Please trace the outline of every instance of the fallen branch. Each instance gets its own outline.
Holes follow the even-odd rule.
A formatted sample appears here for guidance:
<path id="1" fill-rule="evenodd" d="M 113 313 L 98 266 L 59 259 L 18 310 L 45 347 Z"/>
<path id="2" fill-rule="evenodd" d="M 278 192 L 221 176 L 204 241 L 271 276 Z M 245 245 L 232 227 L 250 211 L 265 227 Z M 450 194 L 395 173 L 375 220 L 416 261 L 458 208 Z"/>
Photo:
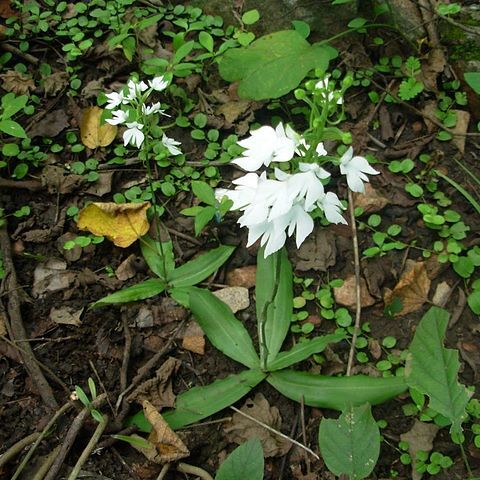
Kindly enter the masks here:
<path id="1" fill-rule="evenodd" d="M 51 388 L 39 366 L 31 347 L 27 341 L 27 335 L 23 323 L 21 314 L 19 293 L 16 274 L 14 264 L 12 258 L 12 253 L 10 239 L 5 225 L 0 230 L 0 246 L 3 258 L 5 272 L 6 274 L 2 286 L 2 292 L 8 294 L 7 310 L 10 321 L 10 330 L 13 336 L 12 341 L 16 343 L 20 341 L 24 343 L 19 350 L 23 360 L 25 368 L 31 378 L 33 385 L 35 385 L 44 403 L 50 408 L 55 410 L 59 407 Z"/>
<path id="2" fill-rule="evenodd" d="M 32 443 L 39 437 L 40 433 L 36 432 L 28 436 L 23 438 L 10 447 L 7 451 L 0 455 L 0 469 L 5 465 L 12 459 L 18 455 L 24 448 Z"/>

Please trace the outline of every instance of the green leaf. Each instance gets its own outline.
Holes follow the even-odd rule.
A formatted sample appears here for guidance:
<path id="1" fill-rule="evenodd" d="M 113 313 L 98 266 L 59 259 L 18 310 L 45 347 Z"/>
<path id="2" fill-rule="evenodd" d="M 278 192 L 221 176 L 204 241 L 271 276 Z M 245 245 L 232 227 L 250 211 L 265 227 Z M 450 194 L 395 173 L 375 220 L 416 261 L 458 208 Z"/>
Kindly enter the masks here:
<path id="1" fill-rule="evenodd" d="M 213 188 L 205 182 L 201 181 L 192 181 L 192 191 L 200 200 L 208 205 L 214 206 L 216 203 L 215 194 Z"/>
<path id="2" fill-rule="evenodd" d="M 448 323 L 449 315 L 447 311 L 438 307 L 432 307 L 423 317 L 415 332 L 414 338 L 409 349 L 410 353 L 406 366 L 406 380 L 409 386 L 430 397 L 429 407 L 436 411 L 450 420 L 452 433 L 461 433 L 462 429 L 461 425 L 466 417 L 465 409 L 470 397 L 469 393 L 465 387 L 458 382 L 458 372 L 459 368 L 458 351 L 444 348 L 443 342 Z"/>
<path id="3" fill-rule="evenodd" d="M 464 78 L 467 84 L 479 95 L 480 95 L 480 72 L 468 72 L 464 74 Z"/>
<path id="4" fill-rule="evenodd" d="M 293 19 L 292 24 L 294 28 L 302 37 L 306 39 L 310 34 L 310 25 L 306 22 L 298 20 L 294 20 Z"/>
<path id="5" fill-rule="evenodd" d="M 327 70 L 332 50 L 319 44 L 311 44 L 304 39 L 302 35 L 295 30 L 285 30 L 266 35 L 256 40 L 246 47 L 230 49 L 224 54 L 219 64 L 220 75 L 229 82 L 240 81 L 238 91 L 240 97 L 258 100 L 281 97 L 297 87 L 310 70 L 317 68 L 323 71 Z"/>
<path id="6" fill-rule="evenodd" d="M 190 293 L 194 287 L 177 287 L 179 288 L 173 287 L 168 292 L 173 299 L 179 304 L 188 309 L 190 308 Z"/>
<path id="7" fill-rule="evenodd" d="M 204 280 L 212 274 L 223 265 L 233 252 L 236 247 L 232 246 L 223 245 L 197 257 L 174 270 L 170 275 L 168 279 L 170 284 L 174 287 L 183 287 L 195 285 Z"/>
<path id="8" fill-rule="evenodd" d="M 98 308 L 107 305 L 137 301 L 152 297 L 164 291 L 166 287 L 165 283 L 159 279 L 150 279 L 135 285 L 131 286 L 114 293 L 105 297 L 104 297 L 92 304 L 90 308 Z"/>
<path id="9" fill-rule="evenodd" d="M 199 34 L 199 43 L 208 51 L 213 53 L 214 43 L 213 37 L 206 31 L 201 31 Z"/>
<path id="10" fill-rule="evenodd" d="M 0 130 L 8 135 L 21 138 L 28 138 L 23 128 L 17 122 L 7 119 L 2 119 L 0 122 Z"/>
<path id="11" fill-rule="evenodd" d="M 350 406 L 346 408 L 338 419 L 322 419 L 319 430 L 319 445 L 323 459 L 328 469 L 337 476 L 344 474 L 351 480 L 358 480 L 366 478 L 374 469 L 380 453 L 380 432 L 377 424 L 371 413 L 371 405 L 366 404 L 356 407 Z"/>
<path id="12" fill-rule="evenodd" d="M 215 480 L 263 480 L 264 476 L 264 461 L 262 445 L 258 438 L 252 438 L 235 449 L 225 460 L 218 469 Z"/>
<path id="13" fill-rule="evenodd" d="M 469 295 L 467 300 L 469 305 L 471 309 L 475 314 L 480 315 L 480 291 L 476 290 Z"/>
<path id="14" fill-rule="evenodd" d="M 162 242 L 162 243 L 156 241 L 148 235 L 146 235 L 140 239 L 140 246 L 143 257 L 151 270 L 154 273 L 164 281 L 175 268 L 175 264 L 173 250 L 173 245 L 171 241 Z"/>
<path id="15" fill-rule="evenodd" d="M 242 323 L 235 317 L 228 306 L 209 291 L 197 288 L 192 288 L 190 295 L 190 308 L 202 329 L 212 344 L 219 350 L 232 359 L 250 368 L 258 368 L 259 364 L 259 359 L 249 335 Z"/>
<path id="16" fill-rule="evenodd" d="M 247 394 L 258 384 L 265 378 L 266 374 L 258 370 L 247 370 L 237 374 L 231 375 L 224 379 L 218 380 L 209 385 L 195 387 L 176 397 L 176 409 L 165 412 L 163 416 L 172 429 L 178 429 L 182 427 L 199 421 L 229 406 Z"/>
<path id="17" fill-rule="evenodd" d="M 256 293 L 256 306 L 257 320 L 260 329 L 262 322 L 267 358 L 267 368 L 274 361 L 281 347 L 290 328 L 293 311 L 293 287 L 292 270 L 285 247 L 264 259 L 264 251 L 262 247 L 257 256 Z"/>
<path id="18" fill-rule="evenodd" d="M 2 97 L 1 103 L 3 110 L 2 115 L 1 113 L 0 118 L 4 119 L 8 119 L 25 107 L 28 100 L 28 95 L 23 95 L 17 96 L 11 91 Z"/>
<path id="19" fill-rule="evenodd" d="M 257 9 L 253 9 L 246 12 L 242 15 L 242 22 L 246 25 L 251 25 L 257 22 L 260 18 L 260 14 Z"/>
<path id="20" fill-rule="evenodd" d="M 323 408 L 328 408 L 341 411 L 351 404 L 357 406 L 366 403 L 373 405 L 382 403 L 404 392 L 407 386 L 403 377 L 371 377 L 363 375 L 357 375 L 349 377 L 334 377 L 318 375 L 307 372 L 296 371 L 288 369 L 271 373 L 266 380 L 281 393 L 287 397 L 298 402 L 304 401 L 306 405 Z"/>
<path id="21" fill-rule="evenodd" d="M 203 208 L 200 212 L 196 214 L 195 219 L 194 225 L 195 229 L 195 235 L 198 236 L 206 225 L 207 225 L 209 221 L 213 219 L 216 213 L 215 207 L 209 206 Z"/>
<path id="22" fill-rule="evenodd" d="M 193 48 L 195 44 L 196 43 L 192 40 L 185 43 L 178 48 L 175 53 L 173 61 L 177 64 L 189 54 Z"/>
<path id="23" fill-rule="evenodd" d="M 331 334 L 311 339 L 308 339 L 297 344 L 288 351 L 279 353 L 274 361 L 271 362 L 268 367 L 270 371 L 281 370 L 304 360 L 314 354 L 317 354 L 321 352 L 331 343 L 335 343 L 345 339 L 345 335 L 343 332 L 339 334 Z"/>
<path id="24" fill-rule="evenodd" d="M 119 434 L 114 434 L 110 436 L 115 439 L 126 442 L 135 447 L 146 449 L 155 448 L 153 444 L 146 439 L 137 435 L 133 434 L 128 436 Z"/>

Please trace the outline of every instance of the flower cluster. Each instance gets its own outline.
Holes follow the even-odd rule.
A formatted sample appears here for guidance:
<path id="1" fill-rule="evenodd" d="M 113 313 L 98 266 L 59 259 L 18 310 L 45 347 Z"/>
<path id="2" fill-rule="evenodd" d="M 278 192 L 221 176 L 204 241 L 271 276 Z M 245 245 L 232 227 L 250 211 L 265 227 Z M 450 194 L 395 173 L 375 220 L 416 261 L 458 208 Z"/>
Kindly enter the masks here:
<path id="1" fill-rule="evenodd" d="M 274 129 L 269 126 L 264 126 L 252 132 L 249 138 L 238 142 L 245 150 L 241 157 L 231 161 L 249 173 L 233 182 L 236 186 L 234 190 L 217 189 L 216 194 L 219 199 L 226 195 L 233 203 L 233 209 L 244 212 L 238 220 L 240 225 L 248 228 L 248 247 L 261 238 L 261 245 L 265 247 L 264 253 L 266 257 L 283 247 L 287 236 L 295 235 L 298 248 L 315 227 L 311 214 L 315 209 L 321 209 L 327 221 L 337 224 L 347 223 L 342 214 L 343 205 L 335 193 L 325 191 L 324 186 L 331 174 L 319 165 L 327 162 L 327 152 L 321 142 L 315 145 L 314 162 L 303 161 L 311 149 L 304 138 L 290 127 L 281 123 Z M 345 175 L 349 188 L 355 192 L 364 192 L 364 181 L 368 181 L 366 174 L 378 174 L 363 157 L 353 155 L 353 149 L 349 148 L 338 161 L 341 173 Z M 268 178 L 265 171 L 259 175 L 255 172 L 263 166 L 267 167 L 273 162 L 289 162 L 296 156 L 298 171 L 292 175 L 277 168 L 274 169 L 273 178 Z"/>
<path id="2" fill-rule="evenodd" d="M 106 94 L 108 101 L 106 109 L 111 111 L 112 117 L 105 121 L 112 125 L 124 125 L 127 127 L 123 134 L 124 144 L 126 146 L 130 144 L 140 149 L 145 140 L 145 124 L 148 117 L 155 114 L 159 114 L 168 116 L 162 108 L 160 102 L 149 104 L 145 103 L 153 91 L 161 92 L 167 88 L 168 83 L 163 76 L 160 76 L 148 81 L 148 84 L 143 81 L 138 81 L 133 79 L 129 80 L 126 87 L 119 92 L 114 92 Z M 162 142 L 166 149 L 173 155 L 179 155 L 183 152 L 177 146 L 181 144 L 163 134 Z"/>

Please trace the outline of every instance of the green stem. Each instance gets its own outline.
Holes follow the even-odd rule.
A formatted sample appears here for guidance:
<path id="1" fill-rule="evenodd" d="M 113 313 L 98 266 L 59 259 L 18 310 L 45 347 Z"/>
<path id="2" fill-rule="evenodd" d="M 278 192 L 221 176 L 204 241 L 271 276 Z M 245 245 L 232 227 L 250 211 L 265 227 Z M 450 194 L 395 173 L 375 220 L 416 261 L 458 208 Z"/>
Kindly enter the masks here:
<path id="1" fill-rule="evenodd" d="M 469 480 L 473 480 L 474 478 L 466 453 L 462 442 L 459 444 L 460 448 L 462 457 L 463 460 L 469 476 Z"/>

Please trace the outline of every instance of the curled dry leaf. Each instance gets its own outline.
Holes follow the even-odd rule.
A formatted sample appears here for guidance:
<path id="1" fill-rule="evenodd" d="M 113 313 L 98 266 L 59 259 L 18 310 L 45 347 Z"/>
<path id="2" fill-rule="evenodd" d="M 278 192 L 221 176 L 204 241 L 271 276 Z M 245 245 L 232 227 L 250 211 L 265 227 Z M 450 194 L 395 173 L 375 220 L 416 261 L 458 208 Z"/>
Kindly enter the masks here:
<path id="1" fill-rule="evenodd" d="M 82 111 L 82 119 L 80 125 L 80 130 L 82 143 L 89 148 L 93 149 L 110 145 L 116 137 L 118 127 L 106 123 L 102 125 L 101 122 L 101 117 L 104 110 L 96 106 L 93 107 L 88 107 Z"/>
<path id="2" fill-rule="evenodd" d="M 425 262 L 413 262 L 407 262 L 406 268 L 393 290 L 386 290 L 384 296 L 384 301 L 386 305 L 391 304 L 395 298 L 399 299 L 402 303 L 403 309 L 395 315 L 405 315 L 413 312 L 421 308 L 428 299 L 428 295 L 431 283 L 431 281 L 427 274 Z"/>
<path id="3" fill-rule="evenodd" d="M 110 240 L 117 246 L 126 248 L 136 241 L 140 237 L 146 234 L 149 229 L 149 224 L 146 213 L 150 206 L 149 202 L 122 204 L 118 204 L 110 202 L 104 203 L 97 202 L 90 204 L 79 213 L 77 225 L 80 230 L 86 230 L 98 236 L 104 236 Z"/>
<path id="4" fill-rule="evenodd" d="M 143 407 L 145 416 L 152 426 L 152 430 L 147 440 L 152 444 L 152 448 L 145 448 L 133 446 L 142 453 L 151 461 L 158 464 L 173 462 L 186 457 L 190 454 L 189 450 L 175 432 L 169 426 L 154 406 L 146 400 L 143 400 Z"/>
<path id="5" fill-rule="evenodd" d="M 265 457 L 282 456 L 286 454 L 290 449 L 291 443 L 287 440 L 266 429 L 261 425 L 253 421 L 239 413 L 235 413 L 232 418 L 231 425 L 225 428 L 225 431 L 229 440 L 236 443 L 241 444 L 252 438 L 257 438 L 261 441 Z M 248 399 L 240 410 L 246 414 L 267 425 L 276 430 L 280 430 L 282 421 L 278 408 L 270 406 L 268 402 L 262 394 L 258 392 L 253 399 Z"/>
<path id="6" fill-rule="evenodd" d="M 458 110 L 451 110 L 456 113 L 457 121 L 455 126 L 452 130 L 456 133 L 453 137 L 452 141 L 457 147 L 460 153 L 464 154 L 465 150 L 466 138 L 465 133 L 467 133 L 470 120 L 470 114 L 468 111 Z"/>
<path id="7" fill-rule="evenodd" d="M 52 258 L 45 262 L 39 263 L 36 267 L 34 273 L 34 283 L 32 292 L 34 297 L 38 297 L 42 296 L 47 292 L 54 292 L 66 289 L 68 288 L 75 278 L 75 273 L 68 271 L 66 262 L 63 260 Z"/>
<path id="8" fill-rule="evenodd" d="M 77 310 L 73 309 L 69 307 L 63 307 L 57 308 L 53 307 L 50 312 L 50 320 L 51 320 L 58 324 L 64 324 L 68 325 L 81 326 L 81 320 L 80 318 L 83 312 L 84 308 Z"/>
<path id="9" fill-rule="evenodd" d="M 355 276 L 352 274 L 345 278 L 343 285 L 340 287 L 334 288 L 334 295 L 336 303 L 352 309 L 356 308 L 356 283 Z M 372 306 L 376 301 L 370 294 L 368 290 L 367 285 L 363 277 L 360 277 L 360 290 L 361 308 Z"/>
<path id="10" fill-rule="evenodd" d="M 175 396 L 173 392 L 171 377 L 177 371 L 181 364 L 180 360 L 169 357 L 156 372 L 155 377 L 144 382 L 137 387 L 127 398 L 128 402 L 136 401 L 141 404 L 146 401 L 151 403 L 152 406 L 159 410 L 163 408 L 173 408 L 175 404 Z"/>
<path id="11" fill-rule="evenodd" d="M 433 442 L 438 431 L 439 427 L 433 424 L 426 423 L 415 419 L 413 427 L 407 432 L 400 435 L 401 440 L 407 442 L 409 446 L 409 453 L 412 458 L 412 465 L 415 465 L 415 460 L 417 452 L 420 451 L 430 452 L 433 447 Z M 422 474 L 418 473 L 415 468 L 412 468 L 412 480 L 419 480 L 422 478 Z"/>
<path id="12" fill-rule="evenodd" d="M 315 230 L 314 234 L 309 236 L 298 249 L 293 251 L 295 261 L 296 269 L 302 271 L 313 270 L 325 272 L 336 263 L 336 259 L 337 251 L 334 233 L 326 229 L 322 228 Z"/>
<path id="13" fill-rule="evenodd" d="M 35 85 L 31 76 L 18 72 L 14 70 L 8 70 L 6 74 L 1 74 L 0 77 L 2 80 L 2 88 L 8 92 L 13 92 L 18 95 L 27 94 L 35 89 Z"/>
<path id="14" fill-rule="evenodd" d="M 365 183 L 365 193 L 354 193 L 354 203 L 355 207 L 359 207 L 363 209 L 364 213 L 372 213 L 377 212 L 381 210 L 388 205 L 389 201 L 377 190 L 369 183 Z"/>

